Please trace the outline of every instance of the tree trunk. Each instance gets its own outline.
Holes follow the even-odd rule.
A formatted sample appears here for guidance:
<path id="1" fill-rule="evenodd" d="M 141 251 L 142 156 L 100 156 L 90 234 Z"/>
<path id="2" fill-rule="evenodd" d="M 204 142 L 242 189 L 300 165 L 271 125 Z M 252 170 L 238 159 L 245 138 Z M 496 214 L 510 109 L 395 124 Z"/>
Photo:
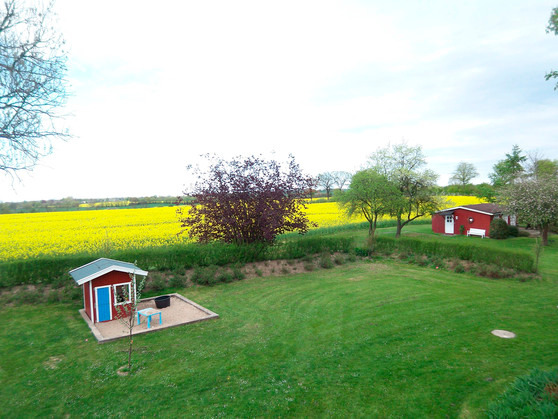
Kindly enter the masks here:
<path id="1" fill-rule="evenodd" d="M 541 228 L 541 234 L 542 242 L 543 246 L 548 246 L 548 239 L 549 225 L 547 224 Z"/>
<path id="2" fill-rule="evenodd" d="M 132 344 L 133 346 L 132 326 L 129 331 L 129 342 L 128 361 L 128 373 L 131 373 L 131 360 L 133 347 Z"/>
<path id="3" fill-rule="evenodd" d="M 375 214 L 371 214 L 371 216 L 370 217 L 366 217 L 369 223 L 369 236 L 371 236 L 375 234 L 376 227 L 377 223 L 377 217 L 379 217 Z"/>
<path id="4" fill-rule="evenodd" d="M 402 223 L 400 218 L 398 216 L 397 221 L 397 228 L 396 232 L 395 237 L 398 238 L 401 236 L 401 231 L 403 227 Z"/>

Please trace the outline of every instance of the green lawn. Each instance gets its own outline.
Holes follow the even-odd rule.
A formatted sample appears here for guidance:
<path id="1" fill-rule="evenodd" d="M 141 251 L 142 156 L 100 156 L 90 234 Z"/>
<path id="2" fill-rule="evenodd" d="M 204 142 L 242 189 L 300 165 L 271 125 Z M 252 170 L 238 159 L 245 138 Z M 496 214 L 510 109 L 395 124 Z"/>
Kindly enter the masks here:
<path id="1" fill-rule="evenodd" d="M 329 270 L 272 278 L 261 278 L 210 287 L 197 287 L 180 291 L 186 296 L 221 315 L 220 319 L 135 337 L 137 373 L 128 377 L 118 377 L 115 370 L 126 363 L 125 341 L 98 345 L 73 305 L 40 305 L 3 308 L 0 312 L 0 347 L 1 417 L 49 416 L 158 416 L 245 417 L 255 416 L 458 417 L 482 417 L 487 406 L 514 378 L 536 367 L 546 370 L 558 364 L 558 281 L 546 270 L 542 279 L 523 283 L 512 280 L 493 280 L 397 263 L 363 261 Z M 514 331 L 518 337 L 508 341 L 489 334 L 494 328 Z M 544 254 L 546 267 L 556 264 L 556 244 Z"/>

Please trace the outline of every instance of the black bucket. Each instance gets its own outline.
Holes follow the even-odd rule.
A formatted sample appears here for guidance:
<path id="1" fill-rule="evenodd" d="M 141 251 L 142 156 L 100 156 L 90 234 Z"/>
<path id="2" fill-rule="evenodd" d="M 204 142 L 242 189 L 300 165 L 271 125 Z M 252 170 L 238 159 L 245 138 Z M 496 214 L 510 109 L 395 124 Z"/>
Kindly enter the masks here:
<path id="1" fill-rule="evenodd" d="M 168 295 L 164 295 L 166 296 L 161 296 L 154 298 L 156 306 L 158 309 L 164 308 L 170 306 L 170 296 Z"/>

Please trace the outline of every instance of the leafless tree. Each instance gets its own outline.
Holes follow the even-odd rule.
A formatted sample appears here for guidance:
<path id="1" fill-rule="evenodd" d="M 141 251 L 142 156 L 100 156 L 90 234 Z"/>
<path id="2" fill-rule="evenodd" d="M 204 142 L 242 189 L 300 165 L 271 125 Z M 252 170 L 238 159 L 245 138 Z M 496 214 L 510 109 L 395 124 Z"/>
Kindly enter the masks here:
<path id="1" fill-rule="evenodd" d="M 318 176 L 311 176 L 309 180 L 308 196 L 310 197 L 310 201 L 312 201 L 319 185 L 319 180 Z"/>
<path id="2" fill-rule="evenodd" d="M 20 170 L 33 169 L 39 158 L 51 153 L 51 143 L 54 138 L 64 138 L 69 136 L 66 130 L 59 128 L 61 115 L 59 111 L 67 101 L 66 58 L 63 39 L 55 30 L 53 24 L 54 13 L 52 2 L 45 7 L 25 6 L 16 0 L 5 0 L 0 11 L 0 171 L 14 175 Z"/>
<path id="3" fill-rule="evenodd" d="M 339 190 L 342 190 L 346 184 L 347 186 L 350 181 L 351 181 L 352 175 L 351 173 L 344 171 L 336 171 L 332 173 L 335 181 L 335 183 Z"/>
<path id="4" fill-rule="evenodd" d="M 464 186 L 470 184 L 471 180 L 477 177 L 479 174 L 474 165 L 470 163 L 464 162 L 460 162 L 450 178 L 450 184 Z"/>
<path id="5" fill-rule="evenodd" d="M 331 172 L 323 172 L 318 175 L 318 185 L 322 187 L 325 190 L 328 201 L 330 197 L 331 196 L 331 192 L 335 183 L 335 178 L 333 173 Z"/>
<path id="6" fill-rule="evenodd" d="M 529 178 L 534 178 L 536 179 L 544 177 L 557 178 L 558 176 L 558 160 L 552 160 L 545 158 L 543 153 L 538 150 L 535 150 L 528 153 L 528 157 L 527 161 L 525 165 L 525 176 Z"/>
<path id="7" fill-rule="evenodd" d="M 131 281 L 130 289 L 123 288 L 119 294 L 115 289 L 116 299 L 120 302 L 130 302 L 125 304 L 116 305 L 116 308 L 120 322 L 125 326 L 128 332 L 128 358 L 127 369 L 128 373 L 131 373 L 132 364 L 133 342 L 133 331 L 136 324 L 136 320 L 138 305 L 141 299 L 141 294 L 145 285 L 146 277 L 141 277 L 140 282 L 136 281 L 136 275 L 135 274 L 129 274 Z"/>

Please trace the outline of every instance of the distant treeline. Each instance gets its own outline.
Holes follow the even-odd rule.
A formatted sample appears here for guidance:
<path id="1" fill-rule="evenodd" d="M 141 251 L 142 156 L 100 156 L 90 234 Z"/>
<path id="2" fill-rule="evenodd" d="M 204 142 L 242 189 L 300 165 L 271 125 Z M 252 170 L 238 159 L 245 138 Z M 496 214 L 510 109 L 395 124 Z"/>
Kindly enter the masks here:
<path id="1" fill-rule="evenodd" d="M 177 205 L 178 197 L 174 196 L 152 196 L 150 197 L 129 197 L 98 199 L 81 199 L 70 197 L 58 200 L 47 200 L 0 203 L 0 214 L 26 213 L 45 212 L 107 209 L 128 208 L 141 208 L 163 206 L 172 206 Z M 438 187 L 438 194 L 445 195 L 466 195 L 482 197 L 489 197 L 494 188 L 488 184 L 473 185 L 451 185 Z M 327 200 L 325 191 L 314 191 L 312 203 L 335 201 L 335 194 Z M 195 200 L 190 197 L 182 197 L 181 204 L 187 204 L 191 203 Z"/>
<path id="2" fill-rule="evenodd" d="M 495 190 L 493 186 L 487 183 L 483 183 L 475 185 L 471 184 L 463 185 L 452 185 L 437 187 L 437 193 L 440 195 L 447 195 L 470 196 L 474 196 L 487 199 L 490 201 L 495 195 Z"/>
<path id="3" fill-rule="evenodd" d="M 177 205 L 178 197 L 174 196 L 152 196 L 150 197 L 132 197 L 118 198 L 96 199 L 81 199 L 70 197 L 58 200 L 49 200 L 31 201 L 0 203 L 0 214 L 26 213 L 45 212 L 68 211 L 127 208 L 141 208 L 163 206 L 172 206 Z M 181 204 L 187 203 L 191 202 L 191 198 L 182 198 Z"/>

